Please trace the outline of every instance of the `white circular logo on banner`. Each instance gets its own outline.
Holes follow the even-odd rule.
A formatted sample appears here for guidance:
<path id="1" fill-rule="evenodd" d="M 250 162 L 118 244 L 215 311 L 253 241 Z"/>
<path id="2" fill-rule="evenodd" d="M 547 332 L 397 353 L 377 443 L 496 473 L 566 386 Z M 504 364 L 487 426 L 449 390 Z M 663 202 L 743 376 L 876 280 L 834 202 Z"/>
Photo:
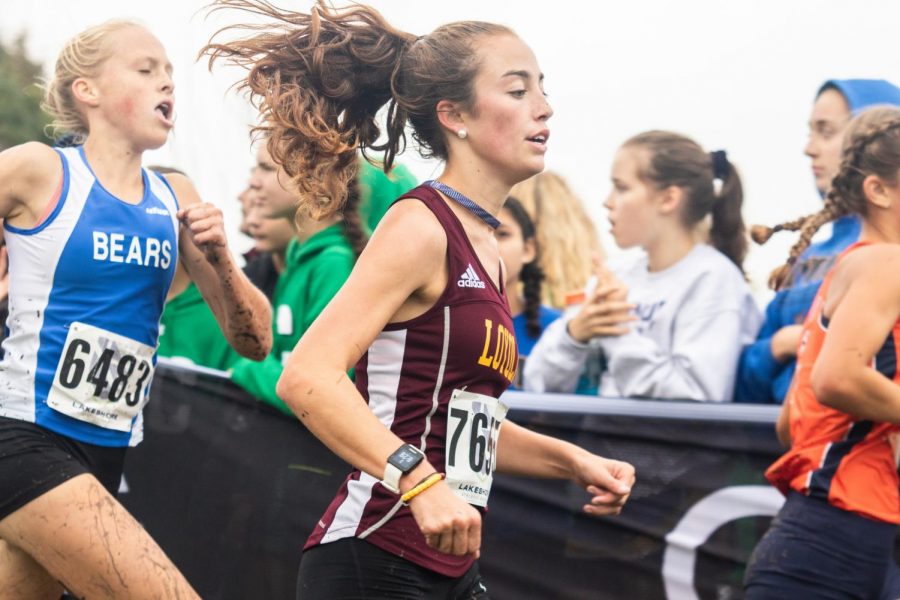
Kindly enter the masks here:
<path id="1" fill-rule="evenodd" d="M 757 485 L 724 487 L 703 498 L 690 508 L 676 526 L 666 537 L 666 546 L 663 557 L 662 572 L 666 596 L 670 600 L 699 600 L 694 585 L 694 575 L 697 549 L 719 528 L 730 521 L 752 516 L 774 516 L 782 506 L 784 498 L 774 487 Z"/>

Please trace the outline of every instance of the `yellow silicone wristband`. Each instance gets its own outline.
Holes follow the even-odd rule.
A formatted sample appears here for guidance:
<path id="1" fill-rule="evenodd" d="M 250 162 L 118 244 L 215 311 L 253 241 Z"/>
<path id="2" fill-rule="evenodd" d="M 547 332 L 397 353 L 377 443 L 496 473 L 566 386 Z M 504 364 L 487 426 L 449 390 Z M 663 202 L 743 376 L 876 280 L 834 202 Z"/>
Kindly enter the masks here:
<path id="1" fill-rule="evenodd" d="M 401 496 L 401 501 L 405 503 L 445 478 L 445 474 L 436 472 L 428 476 L 415 486 Z"/>

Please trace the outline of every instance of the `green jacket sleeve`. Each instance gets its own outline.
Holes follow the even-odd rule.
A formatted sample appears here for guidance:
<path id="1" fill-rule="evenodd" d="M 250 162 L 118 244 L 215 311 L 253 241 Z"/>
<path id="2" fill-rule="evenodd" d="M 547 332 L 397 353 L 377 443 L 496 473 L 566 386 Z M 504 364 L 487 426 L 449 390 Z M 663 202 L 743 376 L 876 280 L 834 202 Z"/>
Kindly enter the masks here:
<path id="1" fill-rule="evenodd" d="M 269 354 L 263 361 L 259 362 L 244 358 L 239 359 L 232 367 L 231 379 L 238 385 L 260 400 L 272 406 L 289 415 L 294 415 L 288 407 L 276 394 L 276 386 L 283 370 L 281 362 L 275 355 Z"/>
<path id="2" fill-rule="evenodd" d="M 349 277 L 353 267 L 354 259 L 352 252 L 348 248 L 340 247 L 333 247 L 328 249 L 317 258 L 316 263 L 313 267 L 306 292 L 306 308 L 300 320 L 300 331 L 297 339 L 309 328 L 325 307 L 337 293 Z"/>
<path id="3" fill-rule="evenodd" d="M 262 401 L 277 408 L 286 414 L 294 414 L 277 395 L 275 390 L 283 369 L 281 358 L 282 352 L 289 352 L 348 278 L 353 266 L 354 258 L 349 248 L 337 246 L 325 250 L 315 258 L 315 263 L 309 265 L 310 271 L 304 288 L 298 291 L 298 297 L 288 301 L 294 310 L 296 327 L 293 338 L 287 342 L 288 345 L 273 346 L 272 353 L 259 363 L 245 358 L 240 360 L 232 368 L 232 381 Z"/>

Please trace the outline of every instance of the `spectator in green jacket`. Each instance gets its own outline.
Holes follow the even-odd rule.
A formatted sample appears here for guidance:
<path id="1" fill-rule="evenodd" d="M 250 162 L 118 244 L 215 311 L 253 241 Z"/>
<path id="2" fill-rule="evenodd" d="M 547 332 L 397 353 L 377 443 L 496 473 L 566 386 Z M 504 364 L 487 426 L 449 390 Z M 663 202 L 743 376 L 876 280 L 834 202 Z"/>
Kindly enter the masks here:
<path id="1" fill-rule="evenodd" d="M 361 199 L 360 204 L 360 211 L 369 231 L 373 231 L 392 203 L 397 199 L 417 185 L 417 180 L 405 166 L 395 162 L 390 174 L 385 174 L 382 168 L 374 166 L 364 159 L 360 158 L 357 179 L 357 185 Z"/>
<path id="2" fill-rule="evenodd" d="M 233 381 L 262 401 L 288 414 L 293 414 L 275 393 L 276 383 L 282 372 L 282 359 L 287 357 L 302 335 L 344 283 L 366 241 L 358 210 L 359 193 L 352 193 L 343 213 L 324 220 L 316 220 L 306 214 L 296 214 L 297 199 L 282 168 L 275 164 L 265 144 L 261 144 L 257 154 L 257 166 L 251 179 L 251 185 L 256 193 L 255 201 L 259 209 L 259 216 L 271 219 L 294 219 L 296 234 L 287 247 L 273 298 L 273 345 L 271 353 L 261 362 L 240 359 L 230 368 Z"/>

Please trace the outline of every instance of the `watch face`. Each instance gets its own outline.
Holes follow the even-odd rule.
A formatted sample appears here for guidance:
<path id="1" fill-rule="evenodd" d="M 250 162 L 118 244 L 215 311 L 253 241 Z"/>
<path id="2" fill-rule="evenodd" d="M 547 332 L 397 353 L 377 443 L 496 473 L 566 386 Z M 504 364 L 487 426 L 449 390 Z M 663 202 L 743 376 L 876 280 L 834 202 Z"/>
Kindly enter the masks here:
<path id="1" fill-rule="evenodd" d="M 414 451 L 408 446 L 403 446 L 390 456 L 389 462 L 405 473 L 415 467 L 422 460 L 422 455 Z"/>

